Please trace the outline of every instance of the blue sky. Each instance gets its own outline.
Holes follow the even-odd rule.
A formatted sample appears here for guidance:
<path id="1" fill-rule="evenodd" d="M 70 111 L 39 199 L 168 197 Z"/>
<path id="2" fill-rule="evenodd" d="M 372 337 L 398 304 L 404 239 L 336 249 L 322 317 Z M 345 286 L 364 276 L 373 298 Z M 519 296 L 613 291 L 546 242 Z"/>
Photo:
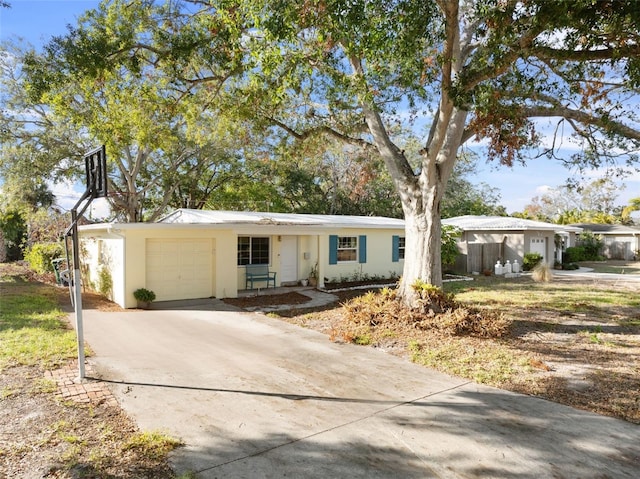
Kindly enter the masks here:
<path id="1" fill-rule="evenodd" d="M 21 37 L 36 47 L 42 46 L 52 35 L 65 34 L 67 24 L 75 25 L 78 17 L 86 10 L 96 7 L 100 2 L 93 0 L 8 0 L 11 5 L 9 9 L 0 8 L 0 40 Z M 511 168 L 486 163 L 481 159 L 479 163 L 479 173 L 474 182 L 485 182 L 499 189 L 502 203 L 509 213 L 521 211 L 532 198 L 543 193 L 548 189 L 562 185 L 571 174 L 559 161 L 538 158 L 530 161 L 524 166 L 519 165 Z M 625 206 L 630 198 L 640 196 L 640 175 L 636 173 L 621 184 L 621 192 L 616 203 Z M 594 171 L 591 176 L 596 179 L 599 173 Z"/>

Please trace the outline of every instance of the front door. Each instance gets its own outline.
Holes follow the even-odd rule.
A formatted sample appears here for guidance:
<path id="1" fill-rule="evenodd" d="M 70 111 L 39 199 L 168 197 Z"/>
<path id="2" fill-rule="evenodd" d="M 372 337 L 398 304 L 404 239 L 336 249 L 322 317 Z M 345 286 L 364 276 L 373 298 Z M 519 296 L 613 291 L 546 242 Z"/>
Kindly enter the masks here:
<path id="1" fill-rule="evenodd" d="M 297 236 L 282 236 L 281 239 L 280 262 L 280 271 L 281 283 L 290 283 L 298 281 L 297 274 Z"/>

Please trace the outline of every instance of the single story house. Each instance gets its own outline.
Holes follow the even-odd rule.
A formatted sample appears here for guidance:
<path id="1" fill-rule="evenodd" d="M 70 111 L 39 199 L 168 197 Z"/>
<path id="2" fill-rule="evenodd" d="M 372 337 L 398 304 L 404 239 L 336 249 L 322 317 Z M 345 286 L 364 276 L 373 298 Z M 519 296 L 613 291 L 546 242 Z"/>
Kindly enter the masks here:
<path id="1" fill-rule="evenodd" d="M 333 279 L 401 275 L 404 264 L 404 221 L 399 219 L 375 217 L 194 210 L 181 208 L 154 223 L 108 223 L 79 226 L 84 280 L 96 285 L 108 277 L 113 301 L 125 308 L 136 307 L 133 290 L 144 288 L 154 291 L 157 301 L 218 297 L 237 297 L 239 291 L 247 288 L 246 265 L 267 265 L 269 272 L 276 273 L 275 286 L 294 284 L 308 277 L 313 268 L 317 273 L 318 285 L 323 286 L 324 278 Z M 267 283 L 256 282 L 253 288 L 266 287 Z"/>
<path id="2" fill-rule="evenodd" d="M 636 228 L 628 226 L 615 224 L 596 224 L 584 223 L 571 225 L 582 228 L 585 231 L 589 231 L 596 235 L 602 236 L 603 244 L 602 254 L 605 258 L 631 261 L 639 259 L 640 255 L 640 228 Z"/>
<path id="3" fill-rule="evenodd" d="M 486 270 L 493 271 L 495 263 L 499 261 L 504 264 L 508 261 L 513 264 L 516 260 L 521 266 L 526 253 L 539 253 L 547 263 L 553 265 L 555 261 L 562 261 L 562 251 L 567 247 L 575 245 L 576 235 L 583 231 L 579 227 L 555 224 L 512 217 L 490 216 L 476 216 L 469 215 L 442 219 L 442 224 L 456 226 L 462 233 L 457 242 L 461 253 L 455 269 L 471 273 L 475 272 L 479 273 Z"/>

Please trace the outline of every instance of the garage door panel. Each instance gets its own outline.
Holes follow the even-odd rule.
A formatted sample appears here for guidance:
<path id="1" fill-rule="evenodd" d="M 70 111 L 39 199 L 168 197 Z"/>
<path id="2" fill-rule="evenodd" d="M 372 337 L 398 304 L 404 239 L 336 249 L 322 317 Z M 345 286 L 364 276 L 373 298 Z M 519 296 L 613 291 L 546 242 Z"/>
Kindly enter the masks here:
<path id="1" fill-rule="evenodd" d="M 157 300 L 195 299 L 212 296 L 212 240 L 166 239 L 148 239 L 147 244 L 147 256 L 146 277 L 147 287 L 156 293 Z"/>
<path id="2" fill-rule="evenodd" d="M 545 238 L 531 238 L 530 245 L 530 253 L 537 253 L 541 255 L 546 260 L 546 242 Z"/>

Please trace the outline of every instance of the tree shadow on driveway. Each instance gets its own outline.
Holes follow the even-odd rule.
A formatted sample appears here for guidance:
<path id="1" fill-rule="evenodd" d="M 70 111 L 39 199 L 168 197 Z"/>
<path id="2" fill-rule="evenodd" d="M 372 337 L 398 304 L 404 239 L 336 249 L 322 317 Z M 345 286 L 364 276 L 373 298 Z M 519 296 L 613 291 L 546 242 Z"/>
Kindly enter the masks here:
<path id="1" fill-rule="evenodd" d="M 343 397 L 234 389 L 110 381 L 127 387 L 160 390 L 230 396 L 238 404 L 244 396 L 263 402 L 270 417 L 278 413 L 283 424 L 299 423 L 300 408 L 311 416 L 322 410 L 322 421 L 292 431 L 291 427 L 278 428 L 276 423 L 255 425 L 261 420 L 252 415 L 252 406 L 247 406 L 246 417 L 227 419 L 215 407 L 206 419 L 198 415 L 206 441 L 188 445 L 173 454 L 172 461 L 177 473 L 193 472 L 199 478 L 225 477 L 386 478 L 474 477 L 521 478 L 611 478 L 636 477 L 640 456 L 640 428 L 626 422 L 580 411 L 540 399 L 467 383 L 408 401 L 386 399 Z M 288 413 L 295 410 L 298 415 L 295 419 Z"/>

